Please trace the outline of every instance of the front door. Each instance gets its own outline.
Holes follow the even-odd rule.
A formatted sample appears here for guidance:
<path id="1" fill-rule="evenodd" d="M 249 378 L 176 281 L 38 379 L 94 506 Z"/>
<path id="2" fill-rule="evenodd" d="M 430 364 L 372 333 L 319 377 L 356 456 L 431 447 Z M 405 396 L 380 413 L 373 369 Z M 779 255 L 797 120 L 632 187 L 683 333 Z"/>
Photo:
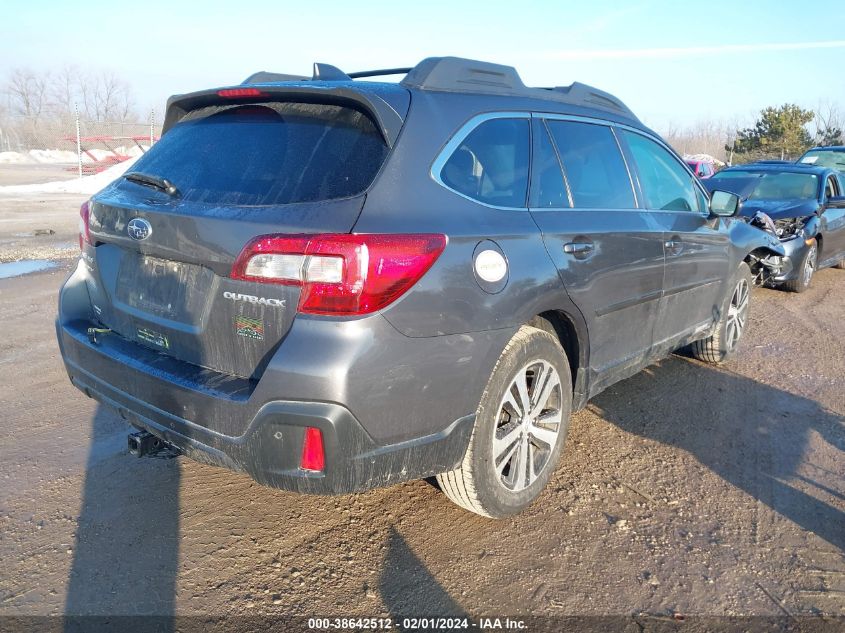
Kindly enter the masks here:
<path id="1" fill-rule="evenodd" d="M 730 242 L 725 222 L 717 218 L 710 218 L 708 200 L 697 181 L 679 158 L 653 139 L 631 131 L 622 131 L 646 205 L 662 228 L 665 253 L 665 272 L 662 298 L 654 336 L 656 347 L 664 352 L 679 340 L 708 328 L 719 319 L 723 300 L 727 291 L 725 285 L 733 276 L 730 270 Z"/>

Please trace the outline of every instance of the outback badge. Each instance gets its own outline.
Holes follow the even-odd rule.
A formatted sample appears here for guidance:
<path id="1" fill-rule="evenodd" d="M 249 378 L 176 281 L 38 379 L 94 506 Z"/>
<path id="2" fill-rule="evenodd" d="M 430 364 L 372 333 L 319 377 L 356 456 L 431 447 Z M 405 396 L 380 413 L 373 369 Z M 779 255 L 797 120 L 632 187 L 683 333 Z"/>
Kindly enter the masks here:
<path id="1" fill-rule="evenodd" d="M 152 226 L 145 218 L 134 218 L 128 223 L 127 230 L 130 237 L 136 240 L 143 240 L 148 238 L 152 232 Z"/>

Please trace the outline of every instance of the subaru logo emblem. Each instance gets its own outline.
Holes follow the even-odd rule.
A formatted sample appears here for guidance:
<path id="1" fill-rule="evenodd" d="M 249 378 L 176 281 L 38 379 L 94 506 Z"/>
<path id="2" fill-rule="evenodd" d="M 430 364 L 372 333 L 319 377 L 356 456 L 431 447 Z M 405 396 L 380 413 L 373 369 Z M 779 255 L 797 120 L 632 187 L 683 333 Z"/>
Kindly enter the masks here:
<path id="1" fill-rule="evenodd" d="M 140 218 L 134 218 L 128 223 L 127 230 L 130 237 L 136 240 L 143 240 L 149 237 L 152 232 L 152 226 L 146 219 Z"/>

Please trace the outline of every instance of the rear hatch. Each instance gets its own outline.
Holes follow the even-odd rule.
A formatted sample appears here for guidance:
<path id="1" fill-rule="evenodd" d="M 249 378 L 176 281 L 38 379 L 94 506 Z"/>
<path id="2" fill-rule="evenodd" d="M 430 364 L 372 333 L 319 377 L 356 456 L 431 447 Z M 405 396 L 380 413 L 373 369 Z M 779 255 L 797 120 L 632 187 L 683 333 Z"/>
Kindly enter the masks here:
<path id="1" fill-rule="evenodd" d="M 352 102 L 307 103 L 272 99 L 211 103 L 207 92 L 199 107 L 189 111 L 121 178 L 94 197 L 89 211 L 90 244 L 85 244 L 87 259 L 93 258 L 100 284 L 91 290 L 92 303 L 101 323 L 121 336 L 184 361 L 230 375 L 256 379 L 295 320 L 300 287 L 231 279 L 232 265 L 246 244 L 259 235 L 275 234 L 350 233 L 359 215 L 367 190 L 388 156 L 391 139 L 385 136 L 377 115 Z"/>

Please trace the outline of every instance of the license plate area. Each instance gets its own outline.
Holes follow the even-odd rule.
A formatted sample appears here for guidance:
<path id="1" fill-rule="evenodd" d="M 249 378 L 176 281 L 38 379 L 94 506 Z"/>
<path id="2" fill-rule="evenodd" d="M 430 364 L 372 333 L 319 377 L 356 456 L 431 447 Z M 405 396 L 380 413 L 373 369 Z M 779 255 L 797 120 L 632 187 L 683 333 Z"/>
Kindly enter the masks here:
<path id="1" fill-rule="evenodd" d="M 195 265 L 163 259 L 139 253 L 126 252 L 122 258 L 116 291 L 118 300 L 131 307 L 148 314 L 184 323 L 199 323 L 212 283 L 213 273 L 208 269 Z"/>

